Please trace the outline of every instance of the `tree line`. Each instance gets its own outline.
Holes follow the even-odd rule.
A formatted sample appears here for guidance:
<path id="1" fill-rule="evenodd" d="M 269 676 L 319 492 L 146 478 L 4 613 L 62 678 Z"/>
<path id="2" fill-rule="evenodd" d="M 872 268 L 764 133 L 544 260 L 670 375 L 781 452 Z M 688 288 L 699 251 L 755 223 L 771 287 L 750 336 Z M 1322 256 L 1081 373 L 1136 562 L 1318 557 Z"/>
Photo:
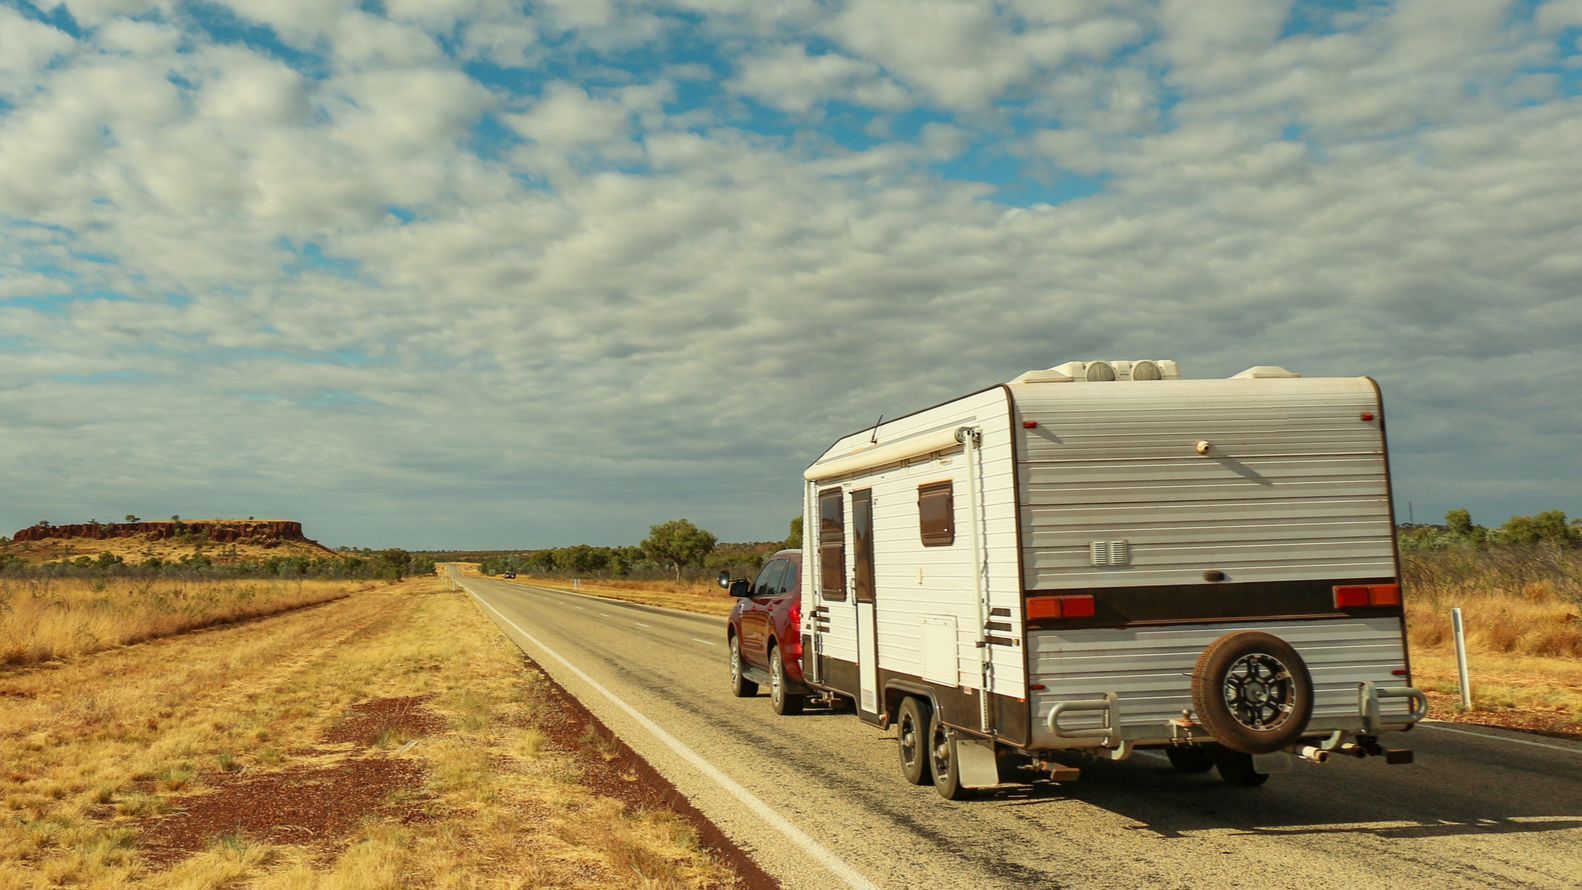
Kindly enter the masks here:
<path id="1" fill-rule="evenodd" d="M 19 577 L 91 577 L 120 576 L 200 578 L 273 578 L 397 580 L 410 576 L 432 573 L 435 567 L 432 560 L 399 548 L 374 549 L 342 549 L 337 556 L 313 557 L 287 556 L 258 559 L 216 559 L 204 553 L 191 553 L 173 561 L 154 557 L 130 564 L 123 557 L 108 552 L 42 564 L 33 564 L 20 556 L 0 551 L 0 576 Z"/>
<path id="2" fill-rule="evenodd" d="M 714 534 L 683 518 L 651 525 L 648 536 L 636 545 L 602 546 L 582 544 L 493 555 L 480 560 L 480 571 L 491 576 L 508 572 L 585 577 L 627 578 L 668 577 L 677 580 L 709 576 L 723 570 L 739 577 L 754 574 L 767 558 L 779 549 L 801 547 L 801 516 L 790 524 L 790 535 L 783 541 L 743 543 L 720 543 Z"/>
<path id="3" fill-rule="evenodd" d="M 1559 510 L 1548 510 L 1529 516 L 1514 515 L 1498 528 L 1489 528 L 1474 523 L 1468 509 L 1459 508 L 1447 511 L 1443 525 L 1430 525 L 1402 528 L 1399 533 L 1401 548 L 1409 550 L 1432 550 L 1458 548 L 1544 546 L 1566 549 L 1582 547 L 1582 519 L 1568 520 L 1565 513 Z"/>

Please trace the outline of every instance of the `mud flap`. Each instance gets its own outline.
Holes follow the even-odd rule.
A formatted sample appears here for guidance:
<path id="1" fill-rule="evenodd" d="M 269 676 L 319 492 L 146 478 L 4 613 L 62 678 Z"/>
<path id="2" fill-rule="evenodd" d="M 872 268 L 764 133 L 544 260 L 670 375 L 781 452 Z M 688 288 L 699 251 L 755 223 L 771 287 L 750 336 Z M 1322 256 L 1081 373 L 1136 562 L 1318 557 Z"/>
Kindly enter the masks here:
<path id="1" fill-rule="evenodd" d="M 958 734 L 956 745 L 956 753 L 960 778 L 962 786 L 969 788 L 985 788 L 1001 784 L 999 775 L 994 743 L 986 739 L 971 739 L 962 737 Z"/>

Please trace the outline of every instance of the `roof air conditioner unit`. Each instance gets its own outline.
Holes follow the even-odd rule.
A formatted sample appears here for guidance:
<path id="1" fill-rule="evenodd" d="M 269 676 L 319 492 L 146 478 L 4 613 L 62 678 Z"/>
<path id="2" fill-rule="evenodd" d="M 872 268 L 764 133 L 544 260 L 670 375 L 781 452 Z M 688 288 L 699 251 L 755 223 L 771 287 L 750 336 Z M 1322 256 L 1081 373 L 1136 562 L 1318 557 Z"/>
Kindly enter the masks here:
<path id="1" fill-rule="evenodd" d="M 1302 375 L 1278 366 L 1254 366 L 1234 375 L 1231 379 L 1293 378 L 1298 378 Z"/>

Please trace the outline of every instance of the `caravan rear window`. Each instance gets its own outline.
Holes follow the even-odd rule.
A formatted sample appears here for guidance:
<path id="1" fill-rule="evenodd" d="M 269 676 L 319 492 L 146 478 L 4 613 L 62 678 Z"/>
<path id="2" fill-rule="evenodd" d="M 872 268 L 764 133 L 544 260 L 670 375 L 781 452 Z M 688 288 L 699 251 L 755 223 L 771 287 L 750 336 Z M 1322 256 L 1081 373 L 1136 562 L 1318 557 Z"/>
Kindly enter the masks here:
<path id="1" fill-rule="evenodd" d="M 819 493 L 819 514 L 818 537 L 820 574 L 820 590 L 823 600 L 845 601 L 845 590 L 843 494 L 839 488 L 825 490 Z"/>
<path id="2" fill-rule="evenodd" d="M 954 544 L 954 524 L 953 484 L 950 480 L 921 486 L 918 490 L 919 517 L 921 541 L 924 546 L 948 546 Z"/>

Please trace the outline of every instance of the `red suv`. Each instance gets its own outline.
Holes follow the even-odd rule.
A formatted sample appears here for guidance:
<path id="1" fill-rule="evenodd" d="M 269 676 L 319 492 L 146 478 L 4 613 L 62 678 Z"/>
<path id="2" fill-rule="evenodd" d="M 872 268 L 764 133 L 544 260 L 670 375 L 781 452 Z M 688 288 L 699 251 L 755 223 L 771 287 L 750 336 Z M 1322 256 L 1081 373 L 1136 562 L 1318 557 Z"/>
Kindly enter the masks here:
<path id="1" fill-rule="evenodd" d="M 738 697 L 755 697 L 761 684 L 768 685 L 773 708 L 777 714 L 795 714 L 802 711 L 809 689 L 804 682 L 801 664 L 800 609 L 801 552 L 789 548 L 774 554 L 751 585 L 744 579 L 732 581 L 727 573 L 721 572 L 719 583 L 738 599 L 729 616 L 727 629 L 732 693 Z"/>

